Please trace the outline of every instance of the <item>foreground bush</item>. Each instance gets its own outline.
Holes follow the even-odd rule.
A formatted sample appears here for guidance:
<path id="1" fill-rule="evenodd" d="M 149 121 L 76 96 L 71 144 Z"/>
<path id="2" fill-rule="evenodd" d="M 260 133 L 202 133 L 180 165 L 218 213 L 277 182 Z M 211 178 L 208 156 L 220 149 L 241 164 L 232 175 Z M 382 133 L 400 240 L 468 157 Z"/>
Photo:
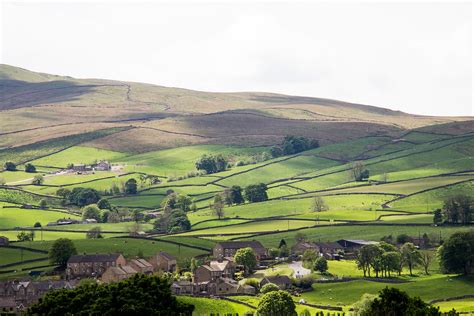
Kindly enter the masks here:
<path id="1" fill-rule="evenodd" d="M 191 315 L 194 309 L 193 305 L 178 302 L 176 298 L 171 294 L 170 285 L 168 281 L 157 276 L 148 276 L 137 274 L 131 278 L 117 283 L 107 284 L 102 285 L 96 284 L 84 284 L 72 290 L 68 290 L 64 289 L 48 293 L 35 304 L 28 309 L 26 315 L 162 315 Z"/>

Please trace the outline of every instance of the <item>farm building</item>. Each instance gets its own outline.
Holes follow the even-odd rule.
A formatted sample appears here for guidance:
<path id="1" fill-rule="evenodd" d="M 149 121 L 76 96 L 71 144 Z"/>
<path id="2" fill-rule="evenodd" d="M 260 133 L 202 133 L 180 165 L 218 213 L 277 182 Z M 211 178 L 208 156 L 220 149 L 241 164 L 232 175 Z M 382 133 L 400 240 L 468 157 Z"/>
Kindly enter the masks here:
<path id="1" fill-rule="evenodd" d="M 102 278 L 101 278 L 103 282 L 108 283 L 121 281 L 127 279 L 137 273 L 139 272 L 129 265 L 125 265 L 121 266 L 122 265 L 118 266 L 112 266 L 108 267 L 106 271 L 103 273 Z"/>
<path id="2" fill-rule="evenodd" d="M 362 246 L 367 245 L 375 245 L 380 243 L 376 241 L 359 240 L 351 239 L 342 239 L 337 241 L 338 244 L 344 248 L 344 250 L 351 252 L 359 250 Z"/>
<path id="3" fill-rule="evenodd" d="M 134 259 L 130 260 L 129 264 L 132 268 L 141 273 L 145 274 L 149 274 L 153 273 L 154 269 L 152 264 L 145 260 L 146 259 L 136 258 L 138 259 Z"/>
<path id="4" fill-rule="evenodd" d="M 4 236 L 0 236 L 0 246 L 8 246 L 9 244 L 9 240 L 8 238 Z"/>
<path id="5" fill-rule="evenodd" d="M 285 275 L 280 275 L 282 276 L 270 276 L 263 278 L 260 282 L 260 287 L 263 287 L 265 284 L 272 283 L 276 285 L 281 289 L 283 290 L 287 289 L 292 285 L 292 281 L 289 277 Z"/>
<path id="6" fill-rule="evenodd" d="M 126 261 L 122 254 L 96 254 L 94 255 L 77 255 L 71 256 L 67 263 L 67 267 L 66 272 L 67 276 L 71 278 L 84 277 L 96 277 L 100 276 L 110 267 L 120 266 L 124 266 L 126 263 Z"/>
<path id="7" fill-rule="evenodd" d="M 225 242 L 220 242 L 215 245 L 213 249 L 213 256 L 217 259 L 222 259 L 226 257 L 233 257 L 238 250 L 244 248 L 252 248 L 258 260 L 267 257 L 267 251 L 265 247 L 258 241 L 227 241 Z"/>
<path id="8" fill-rule="evenodd" d="M 177 262 L 175 257 L 167 253 L 168 252 L 161 251 L 149 259 L 149 261 L 152 265 L 154 267 L 155 271 L 161 270 L 162 271 L 169 272 L 173 272 L 176 270 Z"/>

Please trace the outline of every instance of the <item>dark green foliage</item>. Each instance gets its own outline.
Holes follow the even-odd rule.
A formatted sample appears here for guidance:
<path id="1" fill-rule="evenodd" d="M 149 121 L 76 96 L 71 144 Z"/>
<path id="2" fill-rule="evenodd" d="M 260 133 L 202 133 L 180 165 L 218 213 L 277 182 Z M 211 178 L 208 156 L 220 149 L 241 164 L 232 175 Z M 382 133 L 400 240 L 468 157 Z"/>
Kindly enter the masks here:
<path id="1" fill-rule="evenodd" d="M 411 315 L 441 315 L 438 308 L 431 306 L 423 301 L 418 297 L 412 298 L 405 292 L 395 288 L 388 288 L 388 287 L 379 292 L 379 296 L 373 300 L 367 312 L 368 315 L 392 315 L 396 316 Z"/>
<path id="2" fill-rule="evenodd" d="M 245 188 L 244 193 L 245 199 L 250 202 L 259 202 L 268 200 L 267 190 L 267 186 L 263 183 L 259 183 L 261 184 L 250 185 Z"/>
<path id="3" fill-rule="evenodd" d="M 311 149 L 319 147 L 319 143 L 317 140 L 313 140 L 300 136 L 286 136 L 283 141 L 279 146 L 273 146 L 270 150 L 272 157 L 276 158 L 285 155 L 290 155 L 294 154 Z"/>
<path id="4" fill-rule="evenodd" d="M 322 273 L 326 272 L 328 269 L 328 265 L 327 261 L 324 257 L 320 256 L 314 261 L 313 270 Z"/>
<path id="5" fill-rule="evenodd" d="M 137 181 L 133 178 L 129 178 L 125 183 L 125 189 L 124 193 L 130 195 L 137 194 Z"/>
<path id="6" fill-rule="evenodd" d="M 98 221 L 102 220 L 101 219 L 101 215 L 100 210 L 95 204 L 91 204 L 84 207 L 82 211 L 82 217 L 84 220 L 87 219 L 94 219 Z"/>
<path id="7" fill-rule="evenodd" d="M 234 256 L 234 259 L 237 264 L 244 266 L 246 273 L 250 273 L 255 269 L 257 262 L 257 260 L 252 248 L 249 247 L 245 248 L 238 249 Z"/>
<path id="8" fill-rule="evenodd" d="M 280 291 L 273 291 L 268 293 L 263 296 L 258 305 L 257 312 L 259 316 L 297 316 L 296 307 L 291 295 L 284 291 L 278 290 Z"/>
<path id="9" fill-rule="evenodd" d="M 28 309 L 27 315 L 155 315 L 159 316 L 170 315 L 191 315 L 194 309 L 193 305 L 186 304 L 178 302 L 174 296 L 172 296 L 168 280 L 155 276 L 148 276 L 137 274 L 129 279 L 116 283 L 99 285 L 95 283 L 82 285 L 72 290 L 62 290 L 51 292 Z"/>
<path id="10" fill-rule="evenodd" d="M 97 202 L 97 207 L 98 205 L 99 209 L 111 209 L 111 205 L 109 201 L 108 200 L 108 199 L 103 198 L 101 199 Z"/>
<path id="11" fill-rule="evenodd" d="M 29 163 L 28 162 L 25 166 L 25 172 L 29 173 L 33 173 L 36 172 L 36 168 L 33 164 Z"/>
<path id="12" fill-rule="evenodd" d="M 187 212 L 191 210 L 192 200 L 186 195 L 182 194 L 170 193 L 162 202 L 161 204 L 162 208 L 167 209 L 178 209 L 184 212 Z"/>
<path id="13" fill-rule="evenodd" d="M 167 232 L 172 233 L 184 231 L 187 231 L 191 229 L 191 225 L 189 220 L 187 217 L 186 213 L 180 210 L 174 209 L 165 209 L 164 213 L 157 219 L 155 220 L 154 225 L 155 230 L 162 232 Z"/>
<path id="14" fill-rule="evenodd" d="M 10 161 L 8 161 L 4 163 L 4 170 L 9 171 L 16 171 L 16 164 Z"/>
<path id="15" fill-rule="evenodd" d="M 465 274 L 474 273 L 474 230 L 469 232 L 459 232 L 455 233 L 446 241 L 443 244 L 438 251 L 441 269 L 445 273 L 461 273 Z"/>
<path id="16" fill-rule="evenodd" d="M 17 234 L 17 237 L 18 241 L 22 242 L 23 241 L 34 241 L 35 233 L 34 231 L 26 232 L 22 231 Z"/>
<path id="17" fill-rule="evenodd" d="M 42 185 L 44 181 L 44 177 L 42 175 L 38 174 L 39 175 L 35 175 L 31 183 L 34 185 Z"/>
<path id="18" fill-rule="evenodd" d="M 196 169 L 206 171 L 207 174 L 210 174 L 218 172 L 223 171 L 226 169 L 227 165 L 227 160 L 221 155 L 215 155 L 217 156 L 209 155 L 204 155 L 195 163 Z"/>
<path id="19" fill-rule="evenodd" d="M 140 222 L 144 220 L 144 213 L 143 215 L 142 211 L 138 210 L 134 210 L 132 213 L 132 218 L 136 223 Z"/>
<path id="20" fill-rule="evenodd" d="M 278 248 L 281 248 L 283 246 L 287 246 L 287 244 L 285 240 L 283 239 L 281 239 L 279 244 Z"/>
<path id="21" fill-rule="evenodd" d="M 101 228 L 99 227 L 93 227 L 86 233 L 86 237 L 87 239 L 91 239 L 102 238 L 101 232 Z"/>
<path id="22" fill-rule="evenodd" d="M 54 241 L 49 251 L 49 258 L 52 264 L 56 264 L 62 266 L 66 266 L 67 262 L 71 256 L 77 254 L 76 248 L 74 244 L 70 239 L 65 238 L 61 238 Z"/>
<path id="23" fill-rule="evenodd" d="M 244 203 L 244 199 L 242 195 L 242 188 L 239 186 L 232 186 L 230 189 L 230 197 L 232 204 L 240 204 Z"/>
<path id="24" fill-rule="evenodd" d="M 412 238 L 406 234 L 401 234 L 397 236 L 396 240 L 397 244 L 404 244 L 408 242 L 412 242 Z"/>
<path id="25" fill-rule="evenodd" d="M 56 195 L 62 197 L 62 198 L 67 199 L 71 193 L 71 190 L 70 190 L 66 188 L 60 188 L 56 191 Z"/>
<path id="26" fill-rule="evenodd" d="M 262 287 L 260 290 L 261 293 L 264 294 L 274 291 L 277 291 L 281 289 L 275 284 L 273 283 L 268 283 L 263 286 Z"/>
<path id="27" fill-rule="evenodd" d="M 447 223 L 459 223 L 466 224 L 470 223 L 473 217 L 474 209 L 472 200 L 470 196 L 466 195 L 456 195 L 458 196 L 451 197 L 445 200 L 442 212 Z"/>
<path id="28" fill-rule="evenodd" d="M 98 191 L 94 189 L 90 188 L 80 187 L 76 187 L 67 195 L 68 203 L 76 205 L 81 207 L 86 205 L 93 204 L 97 203 L 99 201 L 101 197 Z"/>
<path id="29" fill-rule="evenodd" d="M 34 225 L 35 228 L 41 228 L 42 226 L 40 222 L 36 222 Z"/>
<path id="30" fill-rule="evenodd" d="M 432 213 L 434 214 L 433 219 L 433 223 L 437 225 L 441 224 L 443 222 L 443 218 L 441 209 L 437 209 Z"/>
<path id="31" fill-rule="evenodd" d="M 41 199 L 39 203 L 39 207 L 42 209 L 44 209 L 48 208 L 48 204 L 47 200 L 43 199 Z"/>

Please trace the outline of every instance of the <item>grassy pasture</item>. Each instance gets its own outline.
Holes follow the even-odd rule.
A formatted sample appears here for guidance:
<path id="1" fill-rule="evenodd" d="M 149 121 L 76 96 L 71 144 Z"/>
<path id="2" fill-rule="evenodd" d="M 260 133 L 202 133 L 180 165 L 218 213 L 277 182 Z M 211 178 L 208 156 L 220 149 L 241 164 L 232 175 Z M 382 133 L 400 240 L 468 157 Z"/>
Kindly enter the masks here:
<path id="1" fill-rule="evenodd" d="M 115 206 L 132 207 L 139 207 L 152 209 L 159 208 L 164 196 L 155 195 L 157 196 L 136 195 L 132 195 L 134 196 L 129 196 L 109 199 L 110 203 Z"/>
<path id="2" fill-rule="evenodd" d="M 0 202 L 0 228 L 5 228 L 22 227 L 27 226 L 32 227 L 36 222 L 40 222 L 44 227 L 48 222 L 52 222 L 64 218 L 79 219 L 79 217 L 73 214 L 71 214 L 49 210 L 28 209 L 16 208 L 6 208 L 3 206 L 12 206 L 12 204 L 4 203 Z"/>
<path id="3" fill-rule="evenodd" d="M 23 181 L 26 183 L 30 182 L 34 176 L 42 173 L 29 173 L 22 171 L 18 170 L 20 171 L 6 171 L 0 172 L 0 179 L 2 179 L 8 185 L 13 185 L 18 182 Z"/>
<path id="4" fill-rule="evenodd" d="M 362 186 L 354 188 L 350 188 L 338 190 L 337 192 L 352 193 L 350 192 L 369 193 L 378 193 L 401 194 L 412 194 L 424 190 L 433 188 L 440 187 L 467 180 L 474 179 L 472 175 L 458 175 L 460 176 L 439 177 L 435 177 L 423 179 L 418 179 L 392 183 L 387 183 L 375 185 Z"/>
<path id="5" fill-rule="evenodd" d="M 53 155 L 45 157 L 32 161 L 33 165 L 51 166 L 65 168 L 69 163 L 78 164 L 91 164 L 99 160 L 106 160 L 111 161 L 126 157 L 129 153 L 124 153 L 90 147 L 80 146 L 74 146 Z"/>
<path id="6" fill-rule="evenodd" d="M 227 219 L 223 220 L 215 220 L 199 223 L 195 225 L 192 226 L 192 229 L 198 229 L 216 227 L 223 226 L 233 224 L 238 224 L 248 222 L 247 220 L 230 219 Z"/>
<path id="7" fill-rule="evenodd" d="M 191 231 L 179 234 L 179 236 L 189 236 L 205 234 L 211 234 L 215 235 L 233 233 L 251 233 L 255 232 L 276 231 L 283 231 L 291 229 L 314 226 L 316 224 L 314 221 L 296 220 L 271 220 L 267 221 L 261 221 L 245 223 L 240 224 L 231 226 L 210 228 L 201 230 Z M 330 224 L 330 223 L 321 222 L 321 225 Z"/>
<path id="8" fill-rule="evenodd" d="M 262 182 L 263 183 L 268 183 L 279 179 L 292 177 L 307 173 L 315 170 L 328 168 L 339 164 L 333 160 L 311 156 L 295 156 L 295 157 L 284 161 L 278 162 L 241 174 L 236 175 L 217 182 L 217 183 L 227 186 L 237 185 L 244 186 L 251 184 Z"/>
<path id="9" fill-rule="evenodd" d="M 13 148 L 3 149 L 0 150 L 0 162 L 9 161 L 17 162 L 17 164 L 51 154 L 77 144 L 108 135 L 124 130 L 126 128 L 110 128 L 92 132 L 61 137 L 28 145 L 21 146 Z"/>
<path id="10" fill-rule="evenodd" d="M 242 240 L 249 238 L 261 241 L 264 246 L 269 247 L 277 247 L 281 239 L 285 239 L 288 245 L 291 246 L 295 243 L 294 237 L 297 232 L 303 233 L 307 236 L 309 240 L 334 241 L 341 239 L 352 239 L 356 237 L 359 239 L 376 240 L 380 240 L 383 236 L 392 235 L 395 237 L 400 234 L 406 234 L 410 236 L 420 236 L 427 232 L 431 239 L 438 240 L 439 237 L 445 239 L 455 232 L 460 231 L 467 231 L 473 228 L 468 227 L 452 227 L 416 226 L 387 226 L 366 224 L 368 225 L 341 226 L 343 225 L 303 229 L 296 232 L 279 232 L 274 234 L 258 236 L 243 237 Z"/>
<path id="11" fill-rule="evenodd" d="M 448 187 L 441 188 L 417 194 L 390 203 L 391 207 L 395 209 L 401 209 L 409 211 L 432 211 L 438 208 L 442 207 L 444 199 L 459 194 L 466 194 L 472 196 L 474 195 L 474 181 L 472 181 Z"/>
<path id="12" fill-rule="evenodd" d="M 8 264 L 16 262 L 20 262 L 22 260 L 27 260 L 45 257 L 48 255 L 46 254 L 37 253 L 25 250 L 10 248 L 4 247 L 0 247 L 0 265 Z M 8 269 L 10 268 L 5 268 Z"/>
<path id="13" fill-rule="evenodd" d="M 304 218 L 317 218 L 318 216 L 322 219 L 355 220 L 373 220 L 375 215 L 375 210 L 379 208 L 381 204 L 394 197 L 387 195 L 352 194 L 354 195 L 323 196 L 323 199 L 329 208 L 329 211 L 318 213 L 311 212 L 311 207 L 313 203 L 313 198 L 285 200 L 272 200 L 264 202 L 238 205 L 224 208 L 225 216 L 231 218 L 262 218 L 276 216 L 298 216 Z M 205 209 L 192 213 L 188 213 L 188 217 L 192 223 L 203 220 L 216 218 L 210 209 Z M 383 214 L 383 212 L 377 212 L 377 216 Z"/>
<path id="14" fill-rule="evenodd" d="M 438 306 L 442 312 L 448 312 L 454 308 L 458 312 L 474 312 L 474 301 L 473 297 L 468 299 L 454 300 L 442 302 L 435 303 L 432 305 L 437 306 Z"/>
<path id="15" fill-rule="evenodd" d="M 100 253 L 121 253 L 128 257 L 135 257 L 140 250 L 146 258 L 160 251 L 164 251 L 176 256 L 179 261 L 202 254 L 207 253 L 203 251 L 187 247 L 179 247 L 173 244 L 151 240 L 124 238 L 105 238 L 103 239 L 91 239 L 73 240 L 79 254 L 80 253 L 87 253 L 91 254 Z M 38 249 L 49 250 L 52 243 L 51 241 L 36 241 L 31 243 L 27 242 L 18 244 Z"/>
<path id="16" fill-rule="evenodd" d="M 33 232 L 35 232 L 35 237 L 34 242 L 26 242 L 25 246 L 32 247 L 36 242 L 43 241 L 53 241 L 60 238 L 67 238 L 73 240 L 86 240 L 86 232 L 61 231 L 46 231 L 38 229 Z M 1 231 L 1 235 L 7 237 L 11 240 L 16 241 L 18 233 L 23 230 L 16 230 L 14 231 Z M 103 238 L 121 236 L 128 234 L 111 234 L 103 233 Z M 22 231 L 30 232 L 29 228 Z"/>
<path id="17" fill-rule="evenodd" d="M 444 298 L 461 295 L 474 292 L 474 283 L 472 279 L 452 276 L 438 275 L 433 275 L 432 277 L 420 279 L 415 282 L 399 283 L 398 284 L 367 281 L 360 280 L 338 283 L 318 284 L 314 284 L 312 292 L 303 293 L 302 297 L 311 303 L 319 304 L 340 305 L 350 305 L 356 302 L 365 293 L 377 294 L 381 290 L 387 286 L 395 287 L 408 292 L 411 296 L 419 296 L 425 300 Z"/>
<path id="18" fill-rule="evenodd" d="M 198 246 L 206 248 L 212 249 L 216 243 L 215 241 L 210 240 L 202 238 L 195 237 L 191 237 L 177 236 L 172 235 L 170 236 L 164 236 L 159 238 L 161 239 L 178 242 L 183 243 L 189 245 Z"/>
<path id="19" fill-rule="evenodd" d="M 212 314 L 215 315 L 244 315 L 248 311 L 256 311 L 242 304 L 231 302 L 224 300 L 220 300 L 201 297 L 179 296 L 178 301 L 194 305 L 195 309 L 192 316 L 208 316 Z"/>
<path id="20" fill-rule="evenodd" d="M 130 156 L 115 160 L 115 162 L 126 165 L 125 169 L 128 171 L 135 171 L 170 177 L 174 177 L 186 174 L 188 172 L 195 170 L 195 163 L 203 154 L 221 154 L 228 157 L 234 157 L 235 160 L 238 157 L 247 157 L 253 154 L 260 153 L 267 150 L 263 147 L 248 148 L 242 147 L 234 147 L 218 145 L 203 145 L 201 146 L 190 146 L 151 152 Z"/>
<path id="21" fill-rule="evenodd" d="M 128 233 L 135 224 L 134 222 L 122 222 L 118 223 L 106 223 L 84 224 L 75 224 L 71 225 L 53 226 L 48 228 L 55 230 L 57 229 L 62 230 L 76 230 L 87 231 L 95 227 L 100 227 L 104 231 L 110 231 Z M 153 225 L 149 223 L 142 223 L 138 225 L 142 231 L 147 231 L 152 229 Z"/>

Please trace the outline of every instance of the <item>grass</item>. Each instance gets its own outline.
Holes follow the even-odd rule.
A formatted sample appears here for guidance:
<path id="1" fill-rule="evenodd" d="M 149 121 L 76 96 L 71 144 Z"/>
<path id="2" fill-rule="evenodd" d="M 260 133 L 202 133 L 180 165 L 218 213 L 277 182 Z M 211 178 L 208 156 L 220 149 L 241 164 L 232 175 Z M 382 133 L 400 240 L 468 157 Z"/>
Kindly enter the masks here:
<path id="1" fill-rule="evenodd" d="M 221 154 L 230 157 L 246 157 L 253 154 L 265 151 L 265 148 L 254 148 L 236 147 L 217 145 L 203 145 L 199 146 L 190 146 L 151 152 L 131 156 L 115 160 L 115 162 L 126 165 L 126 170 L 144 172 L 152 174 L 170 177 L 174 177 L 184 175 L 189 172 L 195 170 L 195 163 L 203 154 Z"/>
<path id="2" fill-rule="evenodd" d="M 86 232 L 59 231 L 46 231 L 37 229 L 33 232 L 35 232 L 35 237 L 34 242 L 28 242 L 29 246 L 33 246 L 36 242 L 45 241 L 53 241 L 60 238 L 67 238 L 73 240 L 86 240 Z M 7 237 L 13 241 L 17 240 L 17 236 L 20 231 L 30 232 L 30 230 L 28 229 L 23 230 L 19 230 L 1 231 L 0 234 Z M 124 234 L 114 234 L 102 233 L 103 237 L 107 238 L 109 237 L 124 236 Z"/>
<path id="3" fill-rule="evenodd" d="M 446 198 L 460 194 L 466 194 L 474 197 L 474 181 L 471 181 L 456 185 L 454 185 L 449 187 L 441 188 L 413 195 L 396 201 L 390 204 L 391 207 L 395 209 L 401 209 L 409 211 L 432 211 L 438 208 L 442 208 L 443 202 Z"/>
<path id="4" fill-rule="evenodd" d="M 77 224 L 58 226 L 53 226 L 49 229 L 73 230 L 78 230 L 87 231 L 95 227 L 100 227 L 103 231 L 107 231 L 122 232 L 126 233 L 130 232 L 130 229 L 136 224 L 133 222 L 122 222 L 118 223 L 106 223 L 84 224 Z M 142 231 L 148 231 L 152 229 L 153 225 L 149 223 L 142 223 L 138 225 Z"/>
<path id="5" fill-rule="evenodd" d="M 223 227 L 218 227 L 201 230 L 185 232 L 179 235 L 183 236 L 187 236 L 207 234 L 216 235 L 233 233 L 251 233 L 256 232 L 275 231 L 275 232 L 288 230 L 289 229 L 293 229 L 312 226 L 316 224 L 314 221 L 296 220 L 287 221 L 285 220 L 270 220 L 268 221 L 260 221 L 240 224 L 231 226 Z"/>
<path id="6" fill-rule="evenodd" d="M 470 293 L 474 293 L 474 284 L 472 279 L 461 277 L 439 275 L 435 275 L 429 278 L 420 279 L 415 282 L 399 283 L 385 283 L 359 280 L 339 283 L 314 284 L 312 292 L 303 293 L 302 297 L 311 303 L 317 304 L 340 305 L 350 305 L 357 301 L 365 293 L 377 294 L 381 290 L 386 287 L 395 287 L 408 292 L 411 296 L 420 296 L 423 300 L 428 300 L 451 297 Z"/>
<path id="7" fill-rule="evenodd" d="M 110 128 L 91 132 L 85 133 L 51 139 L 33 144 L 21 146 L 13 148 L 3 149 L 0 150 L 0 162 L 5 161 L 12 161 L 18 164 L 44 156 L 52 154 L 56 152 L 78 144 L 118 132 L 124 130 L 124 128 Z"/>
<path id="8" fill-rule="evenodd" d="M 27 226 L 32 227 L 36 222 L 40 222 L 45 227 L 48 222 L 54 222 L 60 219 L 65 218 L 78 219 L 81 218 L 75 215 L 61 212 L 47 210 L 29 209 L 24 209 L 15 207 L 11 208 L 5 208 L 5 206 L 12 206 L 12 204 L 2 203 L 0 201 L 0 228 L 26 227 Z"/>
<path id="9" fill-rule="evenodd" d="M 457 312 L 474 312 L 474 299 L 472 298 L 467 298 L 469 299 L 453 300 L 442 302 L 435 303 L 432 305 L 439 307 L 442 312 L 448 312 L 454 308 Z"/>
<path id="10" fill-rule="evenodd" d="M 395 237 L 400 234 L 407 234 L 410 236 L 420 236 L 426 233 L 434 240 L 438 240 L 440 238 L 445 239 L 455 232 L 460 231 L 467 231 L 473 228 L 465 227 L 444 227 L 424 226 L 420 227 L 412 226 L 389 226 L 369 225 L 343 226 L 342 225 L 334 226 L 322 227 L 303 229 L 296 232 L 280 232 L 272 234 L 260 236 L 252 236 L 251 239 L 255 239 L 261 241 L 265 247 L 277 247 L 281 239 L 285 239 L 289 247 L 295 243 L 294 237 L 296 233 L 303 233 L 307 236 L 309 240 L 334 241 L 341 239 L 355 239 L 379 240 L 384 236 L 392 235 Z M 245 236 L 242 240 L 246 240 Z"/>
<path id="11" fill-rule="evenodd" d="M 337 165 L 339 164 L 333 160 L 310 156 L 296 156 L 296 157 L 283 161 L 270 164 L 263 167 L 230 177 L 217 183 L 227 186 L 237 185 L 244 186 L 256 183 L 267 183 L 284 178 L 296 176 L 316 170 L 323 169 Z"/>
<path id="12" fill-rule="evenodd" d="M 74 146 L 53 155 L 45 157 L 32 161 L 33 165 L 51 166 L 65 168 L 69 163 L 78 164 L 91 164 L 97 161 L 102 160 L 107 160 L 109 161 L 118 160 L 130 154 L 124 153 L 90 147 L 80 146 Z"/>
<path id="13" fill-rule="evenodd" d="M 242 304 L 231 302 L 224 300 L 212 299 L 208 298 L 198 297 L 178 296 L 178 300 L 181 302 L 191 304 L 195 306 L 193 316 L 225 315 L 243 315 L 248 311 L 256 311 Z"/>
<path id="14" fill-rule="evenodd" d="M 249 276 L 249 278 L 253 278 L 262 279 L 265 277 L 272 276 L 280 276 L 285 275 L 291 277 L 294 273 L 293 269 L 289 268 L 287 264 L 278 264 L 274 266 L 263 270 L 259 270 Z"/>
<path id="15" fill-rule="evenodd" d="M 23 260 L 26 260 L 40 258 L 45 257 L 48 255 L 19 249 L 3 247 L 0 247 L 0 265 L 11 264 L 9 263 L 19 262 Z M 6 268 L 4 269 L 8 269 L 10 268 Z"/>
<path id="16" fill-rule="evenodd" d="M 103 238 L 105 239 L 73 240 L 79 254 L 80 253 L 87 253 L 91 254 L 100 253 L 121 253 L 128 257 L 134 257 L 140 252 L 142 252 L 145 258 L 150 257 L 160 251 L 164 251 L 176 256 L 179 261 L 182 261 L 201 254 L 205 254 L 207 252 L 187 247 L 177 247 L 176 245 L 159 241 L 125 238 Z M 50 241 L 37 241 L 33 242 L 17 243 L 23 245 L 34 248 L 48 250 L 53 242 Z"/>

